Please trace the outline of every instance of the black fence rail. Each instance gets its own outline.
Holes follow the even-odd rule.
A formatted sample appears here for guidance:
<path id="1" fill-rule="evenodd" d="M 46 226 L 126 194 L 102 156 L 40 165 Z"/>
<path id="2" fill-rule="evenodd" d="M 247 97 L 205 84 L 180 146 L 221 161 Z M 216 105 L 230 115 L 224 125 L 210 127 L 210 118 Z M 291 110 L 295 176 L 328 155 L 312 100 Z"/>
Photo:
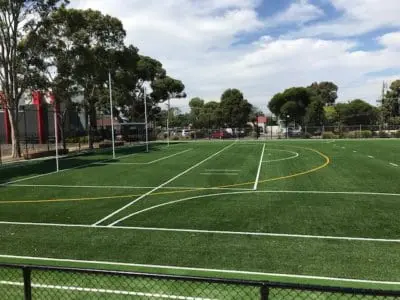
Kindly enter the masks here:
<path id="1" fill-rule="evenodd" d="M 236 280 L 219 279 L 163 275 L 83 269 L 18 265 L 0 264 L 0 299 L 140 299 L 170 299 L 193 300 L 230 299 L 331 299 L 400 299 L 400 291 L 394 291 L 346 288 L 297 284 Z"/>

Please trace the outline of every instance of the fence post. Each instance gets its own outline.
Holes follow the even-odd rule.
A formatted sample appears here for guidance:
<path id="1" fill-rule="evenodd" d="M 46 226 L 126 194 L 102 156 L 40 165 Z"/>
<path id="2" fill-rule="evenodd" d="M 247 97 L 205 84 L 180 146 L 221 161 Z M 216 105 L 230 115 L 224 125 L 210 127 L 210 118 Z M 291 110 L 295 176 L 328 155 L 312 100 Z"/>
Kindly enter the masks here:
<path id="1" fill-rule="evenodd" d="M 25 267 L 22 269 L 23 273 L 24 289 L 24 300 L 30 300 L 32 299 L 31 292 L 31 269 Z"/>
<path id="2" fill-rule="evenodd" d="M 261 293 L 261 298 L 259 299 L 264 300 L 268 300 L 269 296 L 269 288 L 268 286 L 264 284 L 264 286 L 263 284 L 260 291 Z"/>

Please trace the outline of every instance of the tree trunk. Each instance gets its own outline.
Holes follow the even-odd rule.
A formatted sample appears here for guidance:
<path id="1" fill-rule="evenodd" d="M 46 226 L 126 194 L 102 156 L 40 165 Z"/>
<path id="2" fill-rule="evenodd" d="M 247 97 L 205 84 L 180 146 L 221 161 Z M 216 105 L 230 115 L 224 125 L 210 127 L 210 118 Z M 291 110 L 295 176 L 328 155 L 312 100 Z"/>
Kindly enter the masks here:
<path id="1" fill-rule="evenodd" d="M 10 123 L 11 130 L 12 148 L 12 158 L 20 158 L 21 156 L 20 138 L 19 134 L 18 121 L 18 109 L 15 110 L 13 109 L 8 108 Z"/>
<path id="2" fill-rule="evenodd" d="M 93 149 L 94 148 L 93 143 L 94 145 L 94 134 L 96 127 L 97 120 L 96 119 L 96 112 L 94 103 L 91 101 L 89 102 L 88 117 L 88 137 L 89 149 Z"/>

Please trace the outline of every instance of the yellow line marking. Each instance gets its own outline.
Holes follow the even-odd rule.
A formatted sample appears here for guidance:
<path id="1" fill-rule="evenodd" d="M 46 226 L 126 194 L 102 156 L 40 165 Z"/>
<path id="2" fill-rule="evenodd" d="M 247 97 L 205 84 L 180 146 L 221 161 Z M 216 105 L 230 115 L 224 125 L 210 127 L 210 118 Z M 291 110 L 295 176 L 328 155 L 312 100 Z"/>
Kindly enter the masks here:
<path id="1" fill-rule="evenodd" d="M 0 201 L 0 204 L 8 204 L 47 203 L 67 202 L 88 201 L 98 200 L 117 199 L 123 199 L 137 197 L 141 196 L 143 194 L 131 194 L 129 195 L 124 195 L 106 196 L 98 197 L 80 198 L 58 199 L 36 200 L 28 200 L 6 201 Z M 297 146 L 288 146 L 291 147 L 309 150 L 313 152 L 318 154 L 325 159 L 325 162 L 321 165 L 306 171 L 301 172 L 279 177 L 271 178 L 259 181 L 259 183 L 262 183 L 288 179 L 308 174 L 319 170 L 329 165 L 331 161 L 329 157 L 321 152 L 312 148 L 309 148 Z M 148 196 L 153 196 L 173 194 L 189 192 L 194 192 L 204 190 L 209 190 L 210 188 L 189 188 L 186 190 L 180 190 L 161 192 L 153 193 Z M 211 188 L 213 189 L 234 187 L 248 185 L 252 185 L 256 182 L 252 181 L 253 182 L 240 183 L 228 185 L 213 187 Z"/>

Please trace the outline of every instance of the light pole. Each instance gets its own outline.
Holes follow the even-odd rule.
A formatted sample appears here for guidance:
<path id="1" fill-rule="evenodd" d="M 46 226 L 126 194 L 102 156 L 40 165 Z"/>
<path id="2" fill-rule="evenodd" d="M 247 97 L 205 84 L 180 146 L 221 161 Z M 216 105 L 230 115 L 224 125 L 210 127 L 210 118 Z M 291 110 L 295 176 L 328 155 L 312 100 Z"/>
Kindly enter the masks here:
<path id="1" fill-rule="evenodd" d="M 146 152 L 149 152 L 148 137 L 148 128 L 147 111 L 147 102 L 146 87 L 143 88 L 144 101 L 145 119 L 145 132 L 146 148 Z"/>
<path id="2" fill-rule="evenodd" d="M 110 103 L 110 107 L 111 129 L 112 143 L 113 159 L 115 159 L 116 158 L 115 153 L 115 146 L 114 129 L 114 125 L 113 110 L 113 106 L 112 91 L 111 78 L 111 74 L 110 70 L 108 74 L 109 76 L 109 93 Z"/>
<path id="3" fill-rule="evenodd" d="M 288 140 L 289 136 L 289 128 L 288 127 L 290 115 L 287 115 L 286 118 L 286 137 Z"/>

